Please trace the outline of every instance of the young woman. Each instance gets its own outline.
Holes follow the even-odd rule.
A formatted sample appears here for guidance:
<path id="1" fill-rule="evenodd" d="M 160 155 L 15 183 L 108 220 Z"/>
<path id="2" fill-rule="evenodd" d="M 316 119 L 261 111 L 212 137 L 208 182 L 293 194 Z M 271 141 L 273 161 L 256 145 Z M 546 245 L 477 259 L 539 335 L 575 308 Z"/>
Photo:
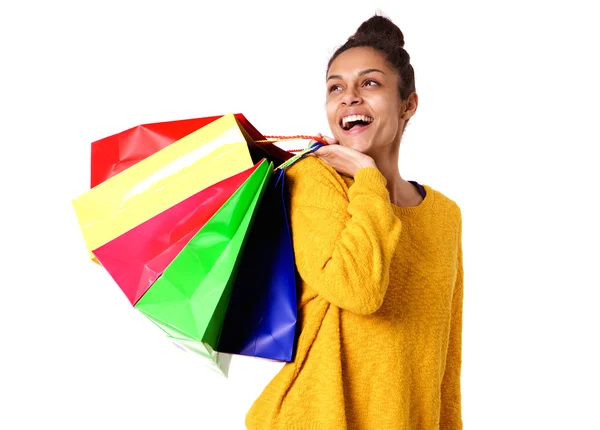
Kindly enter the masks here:
<path id="1" fill-rule="evenodd" d="M 407 122 L 416 112 L 418 103 L 413 70 L 401 30 L 385 17 L 375 16 L 364 23 L 331 58 L 327 72 L 327 116 L 334 138 L 326 138 L 330 144 L 290 168 L 288 177 L 291 194 L 290 213 L 297 266 L 301 281 L 299 312 L 300 331 L 295 361 L 286 365 L 266 388 L 248 413 L 246 423 L 249 429 L 374 429 L 462 429 L 460 383 L 463 286 L 460 209 L 455 202 L 430 187 L 403 179 L 398 169 L 401 138 Z"/>

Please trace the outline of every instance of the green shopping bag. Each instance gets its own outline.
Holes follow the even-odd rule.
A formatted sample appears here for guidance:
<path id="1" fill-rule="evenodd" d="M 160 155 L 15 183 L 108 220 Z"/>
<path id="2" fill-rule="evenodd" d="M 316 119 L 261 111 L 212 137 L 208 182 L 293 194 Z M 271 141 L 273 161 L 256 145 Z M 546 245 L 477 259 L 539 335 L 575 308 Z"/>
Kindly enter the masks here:
<path id="1" fill-rule="evenodd" d="M 222 373 L 226 373 L 223 358 L 215 350 L 219 342 L 220 335 L 244 245 L 246 241 L 261 199 L 274 170 L 273 164 L 263 159 L 249 178 L 199 231 L 183 249 L 137 303 L 135 307 L 165 332 L 180 347 L 198 353 L 206 358 L 209 365 Z"/>

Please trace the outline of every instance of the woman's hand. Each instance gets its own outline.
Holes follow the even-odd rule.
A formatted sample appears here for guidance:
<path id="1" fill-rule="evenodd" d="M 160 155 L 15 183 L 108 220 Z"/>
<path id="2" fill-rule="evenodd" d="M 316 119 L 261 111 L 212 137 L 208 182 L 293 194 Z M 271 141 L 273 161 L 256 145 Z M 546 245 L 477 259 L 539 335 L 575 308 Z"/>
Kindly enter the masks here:
<path id="1" fill-rule="evenodd" d="M 341 174 L 353 178 L 360 169 L 367 167 L 377 167 L 373 159 L 367 155 L 353 149 L 341 146 L 336 140 L 330 137 L 322 136 L 320 133 L 316 135 L 328 144 L 313 153 Z"/>

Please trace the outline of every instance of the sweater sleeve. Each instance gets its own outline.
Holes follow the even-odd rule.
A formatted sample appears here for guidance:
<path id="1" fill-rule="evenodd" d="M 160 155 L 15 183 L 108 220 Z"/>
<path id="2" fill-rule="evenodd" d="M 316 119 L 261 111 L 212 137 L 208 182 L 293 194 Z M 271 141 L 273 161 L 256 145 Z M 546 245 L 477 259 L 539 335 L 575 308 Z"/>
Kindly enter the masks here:
<path id="1" fill-rule="evenodd" d="M 363 168 L 355 174 L 354 182 L 346 193 L 343 180 L 335 171 L 315 157 L 308 157 L 291 170 L 290 189 L 291 193 L 290 214 L 296 262 L 299 275 L 308 286 L 327 301 L 338 307 L 358 314 L 367 315 L 376 312 L 382 304 L 389 282 L 389 268 L 401 233 L 401 222 L 393 213 L 385 178 L 377 168 Z"/>
<path id="2" fill-rule="evenodd" d="M 445 370 L 442 382 L 441 391 L 441 409 L 440 430 L 463 430 L 461 406 L 461 386 L 462 334 L 463 288 L 464 290 L 463 271 L 462 244 L 462 221 L 459 217 L 458 242 L 458 254 L 457 261 L 458 269 L 453 293 L 451 313 L 451 324 Z"/>

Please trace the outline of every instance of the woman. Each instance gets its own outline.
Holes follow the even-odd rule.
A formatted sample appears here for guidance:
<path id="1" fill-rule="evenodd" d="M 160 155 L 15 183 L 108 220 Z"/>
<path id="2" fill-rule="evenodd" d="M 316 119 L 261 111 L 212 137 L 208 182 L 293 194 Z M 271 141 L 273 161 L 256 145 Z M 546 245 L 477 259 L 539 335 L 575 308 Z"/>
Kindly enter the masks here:
<path id="1" fill-rule="evenodd" d="M 249 429 L 462 429 L 460 380 L 463 282 L 461 239 L 461 213 L 456 203 L 430 187 L 403 180 L 398 169 L 400 141 L 407 122 L 416 112 L 418 100 L 414 84 L 414 74 L 400 29 L 384 17 L 374 16 L 363 24 L 333 56 L 327 69 L 327 117 L 335 139 L 326 138 L 330 144 L 290 168 L 288 174 L 291 193 L 290 213 L 297 266 L 301 281 L 299 312 L 300 333 L 294 362 L 287 364 L 266 388 L 248 413 L 246 423 Z"/>

